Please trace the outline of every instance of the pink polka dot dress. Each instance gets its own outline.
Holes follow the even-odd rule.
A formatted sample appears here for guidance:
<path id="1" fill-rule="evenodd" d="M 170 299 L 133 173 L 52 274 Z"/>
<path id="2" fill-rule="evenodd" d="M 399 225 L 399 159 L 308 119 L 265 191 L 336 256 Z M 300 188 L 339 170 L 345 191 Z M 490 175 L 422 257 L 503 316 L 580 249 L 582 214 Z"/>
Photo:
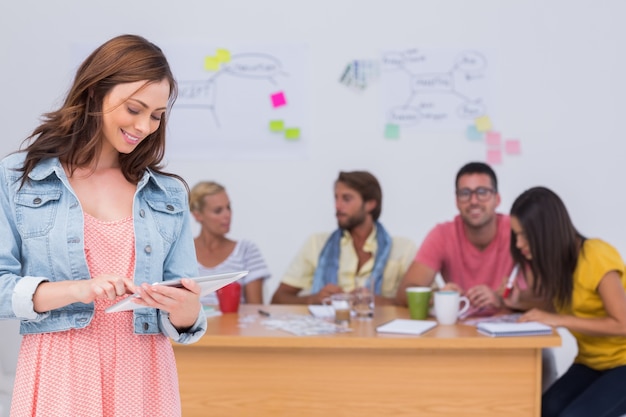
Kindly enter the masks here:
<path id="1" fill-rule="evenodd" d="M 11 410 L 11 417 L 34 416 L 70 416 L 74 417 L 113 416 L 181 416 L 180 400 L 175 360 L 171 345 L 167 337 L 162 334 L 154 335 L 137 335 L 133 333 L 133 311 L 106 313 L 102 311 L 115 301 L 95 300 L 95 316 L 86 328 L 53 333 L 31 334 L 23 337 L 18 363 Z M 115 274 L 132 278 L 135 263 L 133 218 L 128 218 L 120 221 L 104 222 L 85 214 L 85 249 L 88 266 L 92 277 L 104 274 Z"/>

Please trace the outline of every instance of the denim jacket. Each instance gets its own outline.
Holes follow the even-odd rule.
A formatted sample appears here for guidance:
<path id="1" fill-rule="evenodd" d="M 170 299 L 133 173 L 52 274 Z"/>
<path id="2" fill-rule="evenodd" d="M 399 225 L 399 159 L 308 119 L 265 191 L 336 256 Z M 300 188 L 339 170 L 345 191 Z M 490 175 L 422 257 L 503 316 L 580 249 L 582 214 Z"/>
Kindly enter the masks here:
<path id="1" fill-rule="evenodd" d="M 29 174 L 24 186 L 20 189 L 20 171 L 15 170 L 23 166 L 25 152 L 9 155 L 0 162 L 0 298 L 0 319 L 20 319 L 20 334 L 55 332 L 88 326 L 94 314 L 94 304 L 74 303 L 48 312 L 38 313 L 34 311 L 32 298 L 38 285 L 45 281 L 83 280 L 90 279 L 84 248 L 83 210 L 57 157 L 41 161 Z M 198 273 L 191 231 L 186 190 L 178 180 L 152 172 L 148 170 L 138 184 L 133 203 L 133 218 L 136 256 L 134 282 L 138 284 L 185 277 L 195 277 Z M 199 339 L 206 330 L 206 319 L 202 308 L 196 322 L 187 333 L 179 334 L 169 320 L 167 312 L 151 308 L 134 309 L 134 333 L 139 334 L 155 334 L 161 332 L 179 343 L 191 343 Z"/>

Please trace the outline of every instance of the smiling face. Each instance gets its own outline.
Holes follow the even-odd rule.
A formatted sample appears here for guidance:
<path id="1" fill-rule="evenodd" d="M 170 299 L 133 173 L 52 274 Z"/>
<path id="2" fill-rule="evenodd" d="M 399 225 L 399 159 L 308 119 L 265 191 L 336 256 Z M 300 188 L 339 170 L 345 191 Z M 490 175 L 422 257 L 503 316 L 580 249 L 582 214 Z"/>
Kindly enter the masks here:
<path id="1" fill-rule="evenodd" d="M 158 129 L 167 107 L 170 91 L 169 81 L 163 80 L 159 82 L 146 83 L 146 81 L 118 84 L 106 95 L 103 101 L 103 134 L 104 138 L 103 151 L 114 150 L 120 153 L 127 154 L 132 152 L 142 140 Z"/>
<path id="2" fill-rule="evenodd" d="M 201 210 L 193 212 L 194 218 L 201 224 L 202 229 L 213 235 L 220 236 L 226 235 L 230 230 L 232 214 L 229 198 L 225 190 L 214 194 L 206 195 L 203 199 L 203 206 Z"/>
<path id="3" fill-rule="evenodd" d="M 522 255 L 528 260 L 532 259 L 531 249 L 524 230 L 516 216 L 511 216 L 510 221 L 511 229 L 515 238 L 515 245 Z"/>
<path id="4" fill-rule="evenodd" d="M 468 201 L 462 201 L 457 196 L 457 207 L 461 217 L 465 225 L 472 228 L 477 229 L 481 228 L 496 220 L 496 209 L 500 203 L 500 195 L 496 192 L 490 193 L 485 201 L 481 201 L 476 193 L 472 192 Z M 480 188 L 485 188 L 493 191 L 493 184 L 488 174 L 467 174 L 460 177 L 457 184 L 457 192 L 461 190 L 467 190 L 474 191 Z"/>

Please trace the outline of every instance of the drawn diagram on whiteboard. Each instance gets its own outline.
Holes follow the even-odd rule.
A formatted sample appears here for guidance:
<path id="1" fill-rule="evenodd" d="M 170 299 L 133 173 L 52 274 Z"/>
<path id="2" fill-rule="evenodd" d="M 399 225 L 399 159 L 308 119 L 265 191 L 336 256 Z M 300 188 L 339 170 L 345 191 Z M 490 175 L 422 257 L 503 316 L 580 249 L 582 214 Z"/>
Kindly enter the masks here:
<path id="1" fill-rule="evenodd" d="M 453 130 L 466 125 L 469 121 L 486 114 L 490 99 L 490 81 L 488 75 L 489 65 L 485 55 L 476 51 L 463 51 L 456 53 L 450 53 L 446 51 L 426 51 L 415 49 L 402 51 L 388 51 L 383 54 L 382 65 L 385 117 L 386 124 L 404 128 L 442 129 Z"/>
<path id="2" fill-rule="evenodd" d="M 439 131 L 443 130 L 462 133 L 469 141 L 484 142 L 486 146 L 485 160 L 494 165 L 502 163 L 504 155 L 519 155 L 521 151 L 520 141 L 516 138 L 508 138 L 494 128 L 491 116 L 493 106 L 492 89 L 493 67 L 485 53 L 475 50 L 462 50 L 458 51 L 409 49 L 401 51 L 387 51 L 383 53 L 381 61 L 383 86 L 384 136 L 388 139 L 400 139 L 402 132 L 419 131 Z"/>
<path id="3" fill-rule="evenodd" d="M 172 141 L 167 154 L 187 157 L 245 159 L 304 156 L 305 150 L 304 138 L 306 111 L 306 53 L 303 47 L 280 45 L 263 45 L 244 48 L 175 48 L 166 51 L 178 81 L 178 97 L 173 109 L 169 126 L 176 138 Z"/>

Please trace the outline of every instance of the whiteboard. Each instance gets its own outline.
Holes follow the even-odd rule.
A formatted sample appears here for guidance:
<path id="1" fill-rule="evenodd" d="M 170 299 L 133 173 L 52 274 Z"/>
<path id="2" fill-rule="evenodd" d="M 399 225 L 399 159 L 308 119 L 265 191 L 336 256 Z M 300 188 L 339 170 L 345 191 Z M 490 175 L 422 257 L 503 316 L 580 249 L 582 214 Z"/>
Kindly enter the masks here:
<path id="1" fill-rule="evenodd" d="M 2 62 L 0 124 L 3 128 L 0 154 L 12 152 L 35 126 L 41 114 L 58 107 L 75 71 L 70 45 L 79 42 L 98 44 L 120 33 L 138 33 L 161 45 L 205 42 L 216 47 L 251 43 L 273 47 L 289 44 L 301 45 L 309 69 L 298 84 L 306 101 L 303 140 L 305 150 L 294 157 L 196 160 L 182 157 L 169 158 L 168 169 L 181 175 L 192 185 L 201 180 L 217 180 L 227 187 L 233 206 L 232 238 L 247 238 L 258 244 L 274 276 L 266 288 L 266 297 L 272 292 L 292 257 L 310 233 L 334 229 L 333 182 L 340 170 L 367 169 L 378 177 L 385 193 L 381 220 L 392 234 L 409 237 L 419 244 L 430 228 L 456 214 L 453 189 L 457 168 L 471 160 L 487 160 L 487 139 L 469 140 L 464 125 L 455 129 L 403 128 L 397 138 L 386 137 L 387 91 L 381 74 L 368 80 L 366 88 L 354 89 L 339 81 L 351 62 L 380 62 L 385 51 L 427 51 L 430 56 L 443 56 L 446 51 L 482 51 L 488 60 L 489 117 L 502 142 L 518 139 L 519 153 L 503 154 L 496 168 L 502 197 L 501 212 L 507 212 L 516 196 L 529 187 L 542 184 L 555 190 L 564 200 L 578 229 L 587 236 L 605 238 L 626 256 L 624 171 L 622 164 L 626 150 L 622 123 L 626 93 L 626 28 L 620 19 L 626 16 L 626 1 L 456 0 L 359 0 L 302 2 L 283 0 L 180 1 L 175 3 L 158 0 L 130 2 L 114 0 L 104 3 L 60 0 L 32 5 L 28 2 L 1 2 L 0 7 L 0 51 Z M 441 64 L 434 71 L 446 72 L 449 64 Z M 171 134 L 170 143 L 184 140 Z M 418 101 L 424 109 L 429 102 Z"/>

